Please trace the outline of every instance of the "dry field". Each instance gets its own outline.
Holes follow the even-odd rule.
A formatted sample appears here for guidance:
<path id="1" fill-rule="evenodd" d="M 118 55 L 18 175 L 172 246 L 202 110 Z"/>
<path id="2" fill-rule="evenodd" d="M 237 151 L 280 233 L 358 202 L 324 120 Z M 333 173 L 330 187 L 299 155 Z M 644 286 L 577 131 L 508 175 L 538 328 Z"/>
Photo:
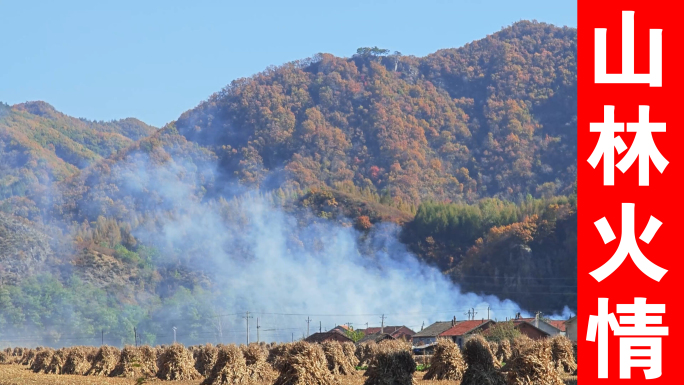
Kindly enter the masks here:
<path id="1" fill-rule="evenodd" d="M 479 385 L 486 383 L 497 385 L 569 385 L 577 383 L 569 376 L 577 370 L 572 343 L 564 337 L 535 341 L 525 337 L 499 343 L 488 342 L 480 335 L 471 336 L 462 349 L 451 340 L 445 339 L 439 341 L 430 357 L 416 357 L 412 355 L 410 343 L 396 340 L 366 343 L 356 346 L 352 343 L 325 342 L 321 344 L 302 342 L 271 345 L 262 344 L 214 346 L 210 344 L 185 348 L 180 344 L 158 347 L 143 346 L 139 347 L 127 346 L 120 350 L 112 346 L 92 347 L 82 346 L 58 349 L 44 348 L 29 349 L 11 348 L 0 351 L 0 385 L 46 384 L 65 385 L 98 384 L 161 384 L 169 382 L 181 385 L 224 385 L 229 384 L 260 385 Z M 423 359 L 429 362 L 425 371 L 417 372 L 417 364 L 423 367 Z M 365 371 L 354 369 L 363 366 Z"/>
<path id="2" fill-rule="evenodd" d="M 24 385 L 28 384 L 43 385 L 125 385 L 154 384 L 158 385 L 169 384 L 169 382 L 153 378 L 144 380 L 145 381 L 127 378 L 105 377 L 97 377 L 73 375 L 38 374 L 31 371 L 28 367 L 14 364 L 8 365 L 0 365 L 0 385 Z M 363 385 L 365 377 L 361 375 L 363 371 L 359 371 L 360 375 L 354 376 L 338 376 L 340 385 Z M 414 375 L 419 385 L 448 385 L 458 384 L 458 381 L 450 381 L 422 380 L 423 372 L 419 372 Z M 174 381 L 170 384 L 177 385 L 199 385 L 203 379 L 191 381 Z"/>

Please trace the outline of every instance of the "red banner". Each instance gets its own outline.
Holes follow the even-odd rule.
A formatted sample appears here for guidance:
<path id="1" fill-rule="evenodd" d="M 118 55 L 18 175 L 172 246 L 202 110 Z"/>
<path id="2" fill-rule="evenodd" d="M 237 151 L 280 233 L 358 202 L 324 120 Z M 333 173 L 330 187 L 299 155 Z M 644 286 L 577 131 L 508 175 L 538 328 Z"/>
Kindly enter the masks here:
<path id="1" fill-rule="evenodd" d="M 679 90 L 683 89 L 680 56 L 682 37 L 681 2 L 653 3 L 641 1 L 582 1 L 578 2 L 578 362 L 578 379 L 582 384 L 599 383 L 679 383 L 681 375 L 680 345 L 683 341 L 676 325 L 682 314 L 679 297 L 684 277 L 679 256 L 679 236 L 681 215 L 679 180 L 682 176 L 682 150 L 677 150 L 683 136 L 678 117 Z"/>

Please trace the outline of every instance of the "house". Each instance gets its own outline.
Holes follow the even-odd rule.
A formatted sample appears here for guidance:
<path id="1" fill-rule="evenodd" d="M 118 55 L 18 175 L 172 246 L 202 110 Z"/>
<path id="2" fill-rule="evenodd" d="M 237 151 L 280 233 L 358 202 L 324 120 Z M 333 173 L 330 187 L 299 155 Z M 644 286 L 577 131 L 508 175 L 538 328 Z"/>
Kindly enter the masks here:
<path id="1" fill-rule="evenodd" d="M 563 320 L 544 320 L 540 318 L 538 314 L 533 318 L 524 318 L 517 316 L 512 321 L 515 323 L 522 322 L 526 322 L 533 325 L 535 327 L 544 331 L 550 336 L 554 336 L 558 334 L 565 335 L 565 324 Z"/>
<path id="2" fill-rule="evenodd" d="M 533 323 L 526 321 L 522 319 L 515 319 L 511 321 L 514 323 L 516 329 L 520 331 L 522 335 L 523 334 L 534 340 L 537 340 L 550 337 L 552 335 L 544 330 L 535 326 Z"/>
<path id="3" fill-rule="evenodd" d="M 440 322 L 436 322 L 432 324 L 426 328 L 416 333 L 412 337 L 412 346 L 421 346 L 430 344 L 435 342 L 440 335 L 442 333 L 454 326 L 455 320 Z"/>
<path id="4" fill-rule="evenodd" d="M 486 330 L 496 322 L 489 320 L 476 320 L 458 321 L 454 320 L 443 322 L 436 322 L 419 332 L 414 334 L 412 340 L 413 346 L 423 346 L 432 344 L 439 338 L 448 338 L 462 346 L 465 336 L 471 334 L 480 332 Z"/>
<path id="5" fill-rule="evenodd" d="M 565 322 L 566 334 L 567 338 L 574 342 L 578 341 L 577 340 L 577 316 L 574 316 L 566 321 Z"/>
<path id="6" fill-rule="evenodd" d="M 496 323 L 494 321 L 481 319 L 483 320 L 478 320 L 456 321 L 452 327 L 440 334 L 440 337 L 445 337 L 450 339 L 459 345 L 459 347 L 463 347 L 463 344 L 467 335 L 479 333 L 483 332 Z"/>
<path id="7" fill-rule="evenodd" d="M 395 339 L 389 334 L 385 333 L 375 333 L 373 334 L 367 334 L 362 338 L 358 341 L 356 343 L 357 345 L 366 342 L 368 342 L 372 341 L 378 343 L 385 340 L 391 340 Z"/>
<path id="8" fill-rule="evenodd" d="M 330 330 L 332 331 L 336 331 L 341 332 L 341 333 L 346 335 L 346 332 L 353 329 L 346 325 L 339 325 L 334 328 Z"/>
<path id="9" fill-rule="evenodd" d="M 372 334 L 383 333 L 388 334 L 395 339 L 411 340 L 411 337 L 416 333 L 409 328 L 405 326 L 385 326 L 383 327 L 370 327 L 365 329 L 364 332 L 366 334 Z"/>
<path id="10" fill-rule="evenodd" d="M 331 331 L 325 332 L 321 332 L 315 333 L 304 339 L 306 342 L 315 343 L 320 343 L 328 341 L 336 341 L 341 343 L 346 342 L 353 342 L 353 340 L 348 337 L 343 333 L 338 331 Z"/>

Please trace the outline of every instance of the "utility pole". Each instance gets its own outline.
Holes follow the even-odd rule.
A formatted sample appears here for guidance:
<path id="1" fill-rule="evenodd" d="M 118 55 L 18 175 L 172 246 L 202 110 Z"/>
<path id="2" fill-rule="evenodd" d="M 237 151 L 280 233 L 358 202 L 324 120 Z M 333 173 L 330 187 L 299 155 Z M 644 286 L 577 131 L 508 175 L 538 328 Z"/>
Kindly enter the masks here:
<path id="1" fill-rule="evenodd" d="M 259 324 L 259 320 L 258 316 L 256 320 L 257 322 L 257 327 L 256 325 L 257 333 L 257 343 L 261 342 L 260 341 L 260 330 L 259 330 L 261 326 Z"/>
<path id="2" fill-rule="evenodd" d="M 105 345 L 104 344 L 104 331 L 102 328 L 101 333 L 101 346 Z"/>
<path id="3" fill-rule="evenodd" d="M 471 318 L 471 310 L 469 309 L 467 313 L 465 313 L 463 314 L 468 316 L 468 320 L 472 319 Z"/>
<path id="4" fill-rule="evenodd" d="M 309 335 L 309 328 L 311 320 L 310 317 L 306 317 L 308 318 L 305 320 L 307 324 L 307 328 L 306 337 L 310 336 Z"/>
<path id="5" fill-rule="evenodd" d="M 384 333 L 384 322 L 385 318 L 386 318 L 384 314 L 382 314 L 381 319 L 381 333 Z"/>
<path id="6" fill-rule="evenodd" d="M 319 333 L 323 332 L 322 331 L 322 321 L 319 321 Z"/>
<path id="7" fill-rule="evenodd" d="M 250 314 L 248 310 L 246 313 L 246 315 L 244 318 L 246 319 L 247 331 L 247 335 L 246 337 L 247 341 L 247 345 L 249 345 L 249 319 L 253 317 L 248 314 Z"/>
<path id="8" fill-rule="evenodd" d="M 176 333 L 177 329 L 174 325 L 173 330 L 173 341 L 175 345 L 176 342 Z"/>
<path id="9" fill-rule="evenodd" d="M 135 346 L 137 347 L 138 344 L 136 343 L 138 342 L 137 337 L 137 332 L 136 327 L 132 328 L 134 329 L 134 338 Z"/>
<path id="10" fill-rule="evenodd" d="M 346 323 L 346 324 L 349 330 L 353 330 L 352 327 L 353 323 L 349 322 Z"/>
<path id="11" fill-rule="evenodd" d="M 292 331 L 292 340 L 290 341 L 294 342 L 294 334 Z"/>
<path id="12" fill-rule="evenodd" d="M 487 311 L 488 312 L 487 315 L 488 315 L 487 318 L 489 321 L 490 317 L 490 306 L 488 306 Z"/>
<path id="13" fill-rule="evenodd" d="M 475 316 L 477 313 L 473 307 L 472 309 L 472 319 L 475 320 Z"/>

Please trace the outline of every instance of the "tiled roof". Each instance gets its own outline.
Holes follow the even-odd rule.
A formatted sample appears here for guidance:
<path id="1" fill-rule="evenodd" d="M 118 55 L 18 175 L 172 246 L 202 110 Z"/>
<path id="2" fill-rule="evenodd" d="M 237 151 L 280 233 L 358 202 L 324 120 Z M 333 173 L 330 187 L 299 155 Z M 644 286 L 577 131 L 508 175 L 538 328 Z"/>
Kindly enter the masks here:
<path id="1" fill-rule="evenodd" d="M 458 336 L 466 334 L 490 322 L 489 320 L 466 320 L 464 321 L 457 321 L 456 325 L 455 325 L 444 332 L 439 335 L 441 336 Z"/>
<path id="2" fill-rule="evenodd" d="M 566 327 L 565 324 L 566 320 L 544 320 L 540 319 L 540 322 L 544 322 L 552 326 L 561 331 L 566 331 Z M 517 319 L 513 319 L 513 321 L 524 321 L 530 323 L 534 326 L 535 318 L 519 318 Z"/>
<path id="3" fill-rule="evenodd" d="M 392 335 L 396 333 L 405 332 L 404 334 L 412 335 L 416 333 L 409 328 L 405 326 L 385 326 L 382 332 Z M 370 327 L 363 330 L 367 334 L 375 334 L 381 332 L 381 327 Z"/>
<path id="4" fill-rule="evenodd" d="M 369 341 L 379 342 L 385 339 L 394 339 L 391 335 L 384 333 L 375 333 L 371 334 L 367 334 L 356 343 L 358 344 Z"/>
<path id="5" fill-rule="evenodd" d="M 416 333 L 411 337 L 434 337 L 438 336 L 453 326 L 452 321 L 448 321 L 444 322 L 436 322 L 429 326 L 423 330 Z"/>
<path id="6" fill-rule="evenodd" d="M 307 342 L 316 343 L 332 340 L 344 342 L 348 341 L 353 342 L 349 337 L 337 332 L 331 331 L 329 332 L 323 332 L 315 333 L 311 335 L 305 339 Z"/>

